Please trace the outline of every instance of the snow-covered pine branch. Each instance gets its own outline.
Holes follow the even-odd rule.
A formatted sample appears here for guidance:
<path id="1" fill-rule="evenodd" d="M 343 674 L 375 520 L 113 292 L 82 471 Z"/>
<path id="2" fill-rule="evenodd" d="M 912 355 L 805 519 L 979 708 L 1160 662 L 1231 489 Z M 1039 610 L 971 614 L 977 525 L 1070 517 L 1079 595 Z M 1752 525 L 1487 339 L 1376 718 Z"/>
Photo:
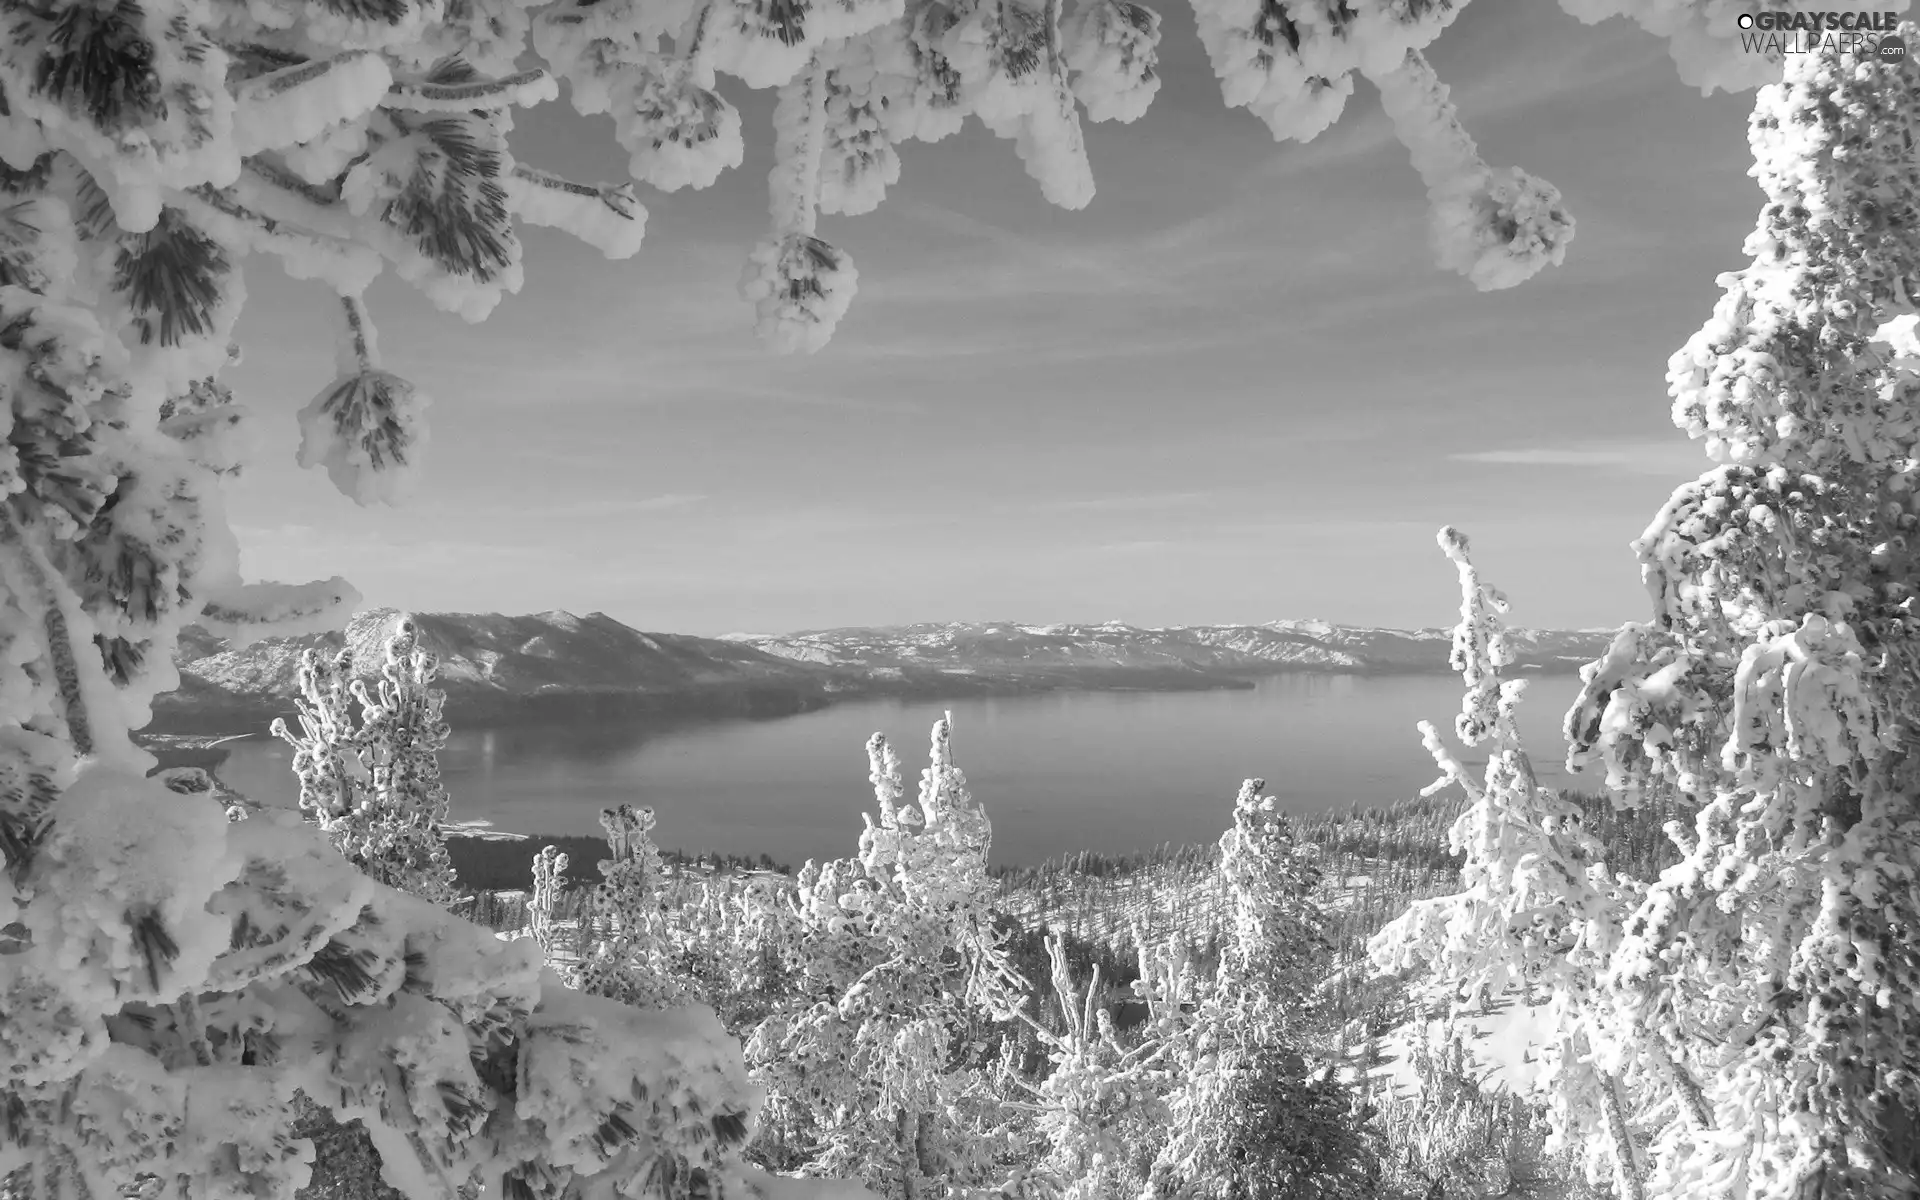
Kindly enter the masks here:
<path id="1" fill-rule="evenodd" d="M 237 584 L 225 589 L 209 589 L 207 604 L 197 622 L 211 633 L 226 640 L 230 649 L 241 649 L 265 637 L 287 637 L 326 632 L 341 627 L 364 599 L 344 578 L 338 577 L 301 585 L 270 583 Z"/>
<path id="2" fill-rule="evenodd" d="M 995 135 L 1013 140 L 1016 152 L 1047 200 L 1064 208 L 1079 209 L 1092 202 L 1094 183 L 1068 75 L 1060 29 L 1062 0 L 978 0 L 946 36 L 941 47 L 952 70 L 957 74 L 970 111 Z"/>
<path id="3" fill-rule="evenodd" d="M 529 224 L 565 230 L 598 249 L 610 259 L 625 259 L 638 252 L 644 232 L 646 212 L 639 204 L 631 185 L 581 185 L 519 163 L 503 183 L 508 203 L 515 215 Z"/>
<path id="4" fill-rule="evenodd" d="M 1080 0 L 1061 27 L 1064 61 L 1073 73 L 1073 95 L 1085 106 L 1087 118 L 1096 122 L 1111 120 L 1129 123 L 1144 115 L 1161 84 L 1157 57 L 1162 18 L 1154 10 L 1127 0 Z"/>
<path id="5" fill-rule="evenodd" d="M 742 161 L 744 129 L 719 77 L 789 93 L 772 135 L 787 184 L 776 188 L 774 234 L 754 252 L 750 294 L 761 331 L 778 349 L 818 349 L 852 297 L 851 263 L 795 211 L 867 212 L 899 175 L 898 142 L 945 137 L 969 114 L 1009 139 L 1050 201 L 1080 208 L 1094 195 L 1078 107 L 1092 120 L 1136 120 L 1157 90 L 1159 13 L 1121 0 L 879 0 L 628 0 L 615 4 L 570 0 L 530 7 L 500 0 L 448 10 L 402 2 L 378 8 L 323 3 L 297 17 L 270 6 L 203 6 L 164 0 L 149 6 L 16 5 L 0 18 L 0 90 L 8 99 L 0 160 L 25 177 L 17 191 L 96 211 L 118 235 L 208 241 L 205 253 L 141 258 L 147 269 L 180 275 L 257 251 L 277 258 L 291 273 L 357 297 L 383 261 L 445 309 L 477 320 L 522 283 L 516 219 L 565 228 L 617 258 L 634 253 L 644 229 L 645 209 L 614 186 L 587 194 L 521 171 L 508 142 L 511 110 L 557 98 L 563 80 L 578 112 L 611 114 L 635 180 L 665 189 L 705 186 Z M 1571 230 L 1547 184 L 1486 172 L 1420 56 L 1464 5 L 1378 0 L 1194 0 L 1196 18 L 1227 104 L 1255 111 L 1280 138 L 1307 140 L 1336 120 L 1360 73 L 1381 83 L 1400 130 L 1452 129 L 1418 144 L 1468 146 L 1466 156 L 1426 175 L 1444 264 L 1483 286 L 1504 286 L 1559 258 Z M 1780 64 L 1742 50 L 1715 3 L 1562 0 L 1583 21 L 1624 14 L 1671 41 L 1684 76 L 1705 86 L 1748 87 L 1777 76 Z M 327 199 L 303 208 L 264 201 L 261 176 L 301 178 Z M 193 312 L 191 289 L 173 288 L 165 319 Z M 351 495 L 385 494 L 344 479 Z"/>
<path id="6" fill-rule="evenodd" d="M 850 304 L 857 285 L 857 273 L 848 255 L 816 236 L 829 125 L 829 66 L 817 57 L 781 89 L 775 110 L 776 165 L 769 174 L 773 219 L 772 233 L 753 248 L 740 282 L 741 294 L 756 305 L 759 335 L 776 350 L 816 352 L 825 345 Z"/>
<path id="7" fill-rule="evenodd" d="M 297 461 L 302 467 L 323 466 L 337 488 L 363 506 L 380 499 L 391 504 L 417 485 L 419 461 L 429 437 L 423 411 L 432 403 L 406 380 L 381 368 L 376 334 L 360 296 L 343 295 L 338 306 L 340 324 L 336 340 L 337 377 L 297 414 L 302 434 Z"/>
<path id="8" fill-rule="evenodd" d="M 1560 265 L 1574 233 L 1574 222 L 1566 213 L 1556 188 L 1517 169 L 1497 171 L 1482 161 L 1472 139 L 1461 126 L 1447 89 L 1418 50 L 1409 50 L 1403 62 L 1390 71 L 1369 76 L 1379 89 L 1383 105 L 1429 192 L 1430 241 L 1439 265 L 1467 277 L 1482 291 L 1518 285 L 1548 265 Z"/>
<path id="9" fill-rule="evenodd" d="M 385 1179 L 411 1197 L 447 1196 L 473 1182 L 488 1195 L 552 1195 L 572 1181 L 656 1179 L 657 1194 L 679 1195 L 702 1175 L 727 1172 L 732 1151 L 750 1135 L 758 1098 L 732 1045 L 710 1013 L 694 1009 L 648 1015 L 568 990 L 542 966 L 532 943 L 504 942 L 424 901 L 372 882 L 292 813 L 266 810 L 232 824 L 206 796 L 178 794 L 122 765 L 92 759 L 51 807 L 54 824 L 18 875 L 40 894 L 4 906 L 31 933 L 31 948 L 10 958 L 1 981 L 9 1019 L 2 1057 L 14 1110 L 0 1156 L 10 1186 L 34 1196 L 133 1194 L 148 1180 L 186 1195 L 289 1197 L 309 1178 L 311 1147 L 289 1136 L 295 1088 L 323 1101 L 340 1120 L 359 1119 L 381 1154 Z"/>

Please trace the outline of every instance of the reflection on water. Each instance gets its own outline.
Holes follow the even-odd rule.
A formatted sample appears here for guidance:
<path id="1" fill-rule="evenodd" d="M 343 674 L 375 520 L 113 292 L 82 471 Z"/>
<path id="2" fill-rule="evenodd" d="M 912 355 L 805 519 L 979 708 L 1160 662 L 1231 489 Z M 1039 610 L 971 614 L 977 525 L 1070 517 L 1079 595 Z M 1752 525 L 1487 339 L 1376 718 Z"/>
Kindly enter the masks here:
<path id="1" fill-rule="evenodd" d="M 1449 741 L 1460 688 L 1453 676 L 1284 675 L 1268 678 L 1252 691 L 1196 693 L 1063 693 L 941 702 L 874 699 L 773 720 L 727 720 L 688 726 L 609 722 L 455 732 L 441 760 L 456 821 L 483 820 L 513 832 L 593 834 L 599 808 L 624 801 L 655 806 L 664 846 L 756 854 L 791 862 L 853 854 L 871 796 L 864 743 L 874 731 L 886 732 L 900 754 L 911 791 L 925 765 L 929 727 L 945 708 L 954 711 L 956 761 L 995 823 L 995 862 L 1026 863 L 1077 848 L 1117 854 L 1167 841 L 1212 840 L 1224 828 L 1239 781 L 1257 774 L 1293 812 L 1388 802 L 1413 795 L 1437 774 L 1414 726 L 1430 719 Z M 1579 685 L 1573 676 L 1533 677 L 1520 720 L 1543 784 L 1567 786 L 1559 724 Z M 289 747 L 274 738 L 239 741 L 221 774 L 231 785 L 264 801 L 292 805 L 297 797 Z M 1454 747 L 1470 765 L 1479 757 Z"/>

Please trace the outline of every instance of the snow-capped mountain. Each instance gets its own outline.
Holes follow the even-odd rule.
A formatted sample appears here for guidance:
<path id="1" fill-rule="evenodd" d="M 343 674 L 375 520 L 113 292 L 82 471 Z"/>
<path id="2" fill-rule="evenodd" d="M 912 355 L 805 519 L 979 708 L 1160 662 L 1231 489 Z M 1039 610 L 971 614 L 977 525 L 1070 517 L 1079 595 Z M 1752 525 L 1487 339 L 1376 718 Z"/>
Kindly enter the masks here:
<path id="1" fill-rule="evenodd" d="M 641 632 L 599 612 L 581 616 L 557 611 L 531 615 L 414 614 L 426 645 L 441 660 L 440 685 L 448 692 L 447 717 L 457 725 L 640 715 L 686 717 L 785 715 L 859 695 L 951 696 L 1073 689 L 1186 690 L 1248 687 L 1255 676 L 1289 671 L 1422 672 L 1447 670 L 1451 630 L 1373 630 L 1315 621 L 1278 621 L 1262 625 L 1141 628 L 1120 623 L 1041 625 L 1000 622 L 833 629 L 780 635 L 739 634 L 716 638 Z M 237 731 L 291 715 L 301 651 L 352 649 L 362 674 L 375 674 L 398 613 L 389 609 L 357 614 L 343 634 L 269 639 L 238 650 L 196 628 L 181 639 L 181 689 L 157 702 L 152 732 Z M 1509 633 L 1521 664 L 1538 670 L 1571 670 L 1603 651 L 1610 632 L 1514 630 Z"/>
<path id="2" fill-rule="evenodd" d="M 836 673 L 781 659 L 737 642 L 680 635 L 643 633 L 603 614 L 554 611 L 531 615 L 413 613 L 425 646 L 440 659 L 439 686 L 447 692 L 446 716 L 456 724 L 655 713 L 692 716 L 785 714 L 821 706 Z M 277 715 L 292 717 L 301 652 L 310 648 L 333 654 L 348 646 L 362 675 L 376 675 L 399 612 L 383 608 L 354 615 L 344 633 L 268 639 L 236 651 L 198 628 L 186 630 L 177 661 L 183 687 L 156 703 L 153 730 L 236 729 L 261 724 Z"/>
<path id="3" fill-rule="evenodd" d="M 1157 671 L 1248 676 L 1302 670 L 1380 673 L 1448 670 L 1452 629 L 1400 630 L 1343 626 L 1321 621 L 1281 621 L 1264 624 L 1144 628 L 1119 623 L 1035 625 L 1010 622 L 929 624 L 876 628 L 843 628 L 778 635 L 736 634 L 727 639 L 797 662 L 876 672 L 956 671 L 1000 675 Z M 1570 670 L 1596 657 L 1611 641 L 1611 630 L 1558 631 L 1515 629 L 1507 635 L 1520 665 L 1530 670 Z"/>

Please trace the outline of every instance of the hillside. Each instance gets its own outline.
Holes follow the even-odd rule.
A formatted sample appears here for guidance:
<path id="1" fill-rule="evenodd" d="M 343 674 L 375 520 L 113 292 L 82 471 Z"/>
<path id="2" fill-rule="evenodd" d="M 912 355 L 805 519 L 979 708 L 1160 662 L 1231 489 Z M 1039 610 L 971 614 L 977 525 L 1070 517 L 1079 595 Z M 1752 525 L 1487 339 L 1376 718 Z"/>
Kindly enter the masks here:
<path id="1" fill-rule="evenodd" d="M 878 673 L 957 671 L 1004 676 L 1074 673 L 1088 677 L 1107 671 L 1194 672 L 1242 677 L 1302 670 L 1377 673 L 1447 671 L 1452 629 L 1399 630 L 1342 626 L 1325 622 L 1281 620 L 1265 624 L 1143 628 L 1118 623 L 1035 625 L 1005 622 L 926 624 L 879 628 L 843 628 L 779 635 L 733 634 L 728 639 L 792 661 Z M 1612 630 L 1553 631 L 1513 629 L 1508 635 L 1522 667 L 1537 670 L 1570 670 L 1597 657 L 1611 641 Z"/>
<path id="2" fill-rule="evenodd" d="M 601 613 L 548 612 L 530 615 L 415 613 L 426 644 L 439 658 L 449 721 L 466 726 L 612 717 L 780 716 L 818 708 L 837 698 L 884 695 L 925 698 L 1075 689 L 1165 691 L 1246 688 L 1256 676 L 1292 671 L 1445 672 L 1451 632 L 1357 628 L 1310 621 L 1278 621 L 1263 625 L 1147 629 L 1118 624 L 1037 626 L 1006 623 L 920 625 L 713 638 L 642 632 Z M 291 713 L 300 654 L 351 647 L 362 674 L 375 672 L 398 612 L 384 608 L 356 615 L 344 633 L 268 639 L 236 651 L 197 627 L 186 630 L 180 645 L 181 688 L 157 702 L 151 733 L 239 732 Z M 1570 670 L 1605 649 L 1610 633 L 1520 631 L 1512 637 L 1524 667 Z"/>

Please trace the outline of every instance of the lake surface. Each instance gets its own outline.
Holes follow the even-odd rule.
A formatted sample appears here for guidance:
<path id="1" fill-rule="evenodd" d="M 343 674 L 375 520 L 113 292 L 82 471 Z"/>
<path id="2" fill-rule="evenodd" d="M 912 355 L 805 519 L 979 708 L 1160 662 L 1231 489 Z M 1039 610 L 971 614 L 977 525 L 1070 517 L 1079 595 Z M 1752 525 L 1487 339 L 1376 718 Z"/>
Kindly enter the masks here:
<path id="1" fill-rule="evenodd" d="M 441 760 L 455 821 L 483 821 L 507 831 L 535 834 L 598 834 L 598 809 L 623 802 L 655 807 L 660 845 L 698 852 L 766 853 L 785 863 L 852 855 L 872 800 L 864 742 L 875 731 L 887 734 L 900 758 L 910 797 L 927 760 L 930 727 L 945 708 L 953 711 L 955 761 L 994 822 L 993 862 L 1024 865 L 1077 849 L 1119 854 L 1167 842 L 1213 841 L 1226 826 L 1240 781 L 1260 776 L 1289 811 L 1304 813 L 1397 801 L 1414 795 L 1437 774 L 1420 743 L 1416 722 L 1431 719 L 1462 758 L 1479 762 L 1451 739 L 1461 690 L 1455 675 L 1379 676 L 1293 674 L 1267 677 L 1255 690 L 1183 693 L 1069 693 L 946 702 L 860 701 L 786 718 L 661 729 L 628 722 L 501 730 L 456 730 Z M 1559 726 L 1580 685 L 1574 675 L 1532 676 L 1520 721 L 1543 784 L 1569 787 Z M 263 802 L 294 806 L 298 793 L 287 744 L 263 736 L 229 744 L 233 756 L 218 771 L 228 784 Z"/>

